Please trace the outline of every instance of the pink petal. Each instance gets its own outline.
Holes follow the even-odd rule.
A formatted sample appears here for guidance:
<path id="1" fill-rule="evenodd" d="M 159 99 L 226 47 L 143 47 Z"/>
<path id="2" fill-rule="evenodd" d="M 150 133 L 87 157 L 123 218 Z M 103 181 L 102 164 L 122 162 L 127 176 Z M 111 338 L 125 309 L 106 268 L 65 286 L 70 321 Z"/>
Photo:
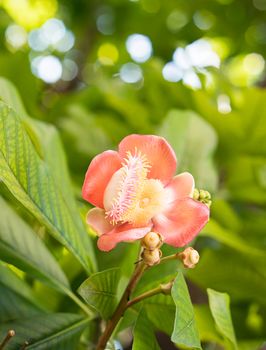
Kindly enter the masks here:
<path id="1" fill-rule="evenodd" d="M 119 242 L 129 242 L 137 240 L 143 238 L 147 233 L 151 231 L 152 224 L 148 225 L 150 226 L 136 228 L 131 225 L 127 223 L 126 223 L 115 227 L 112 231 L 101 236 L 98 240 L 97 244 L 99 249 L 103 251 L 109 251 L 113 249 Z"/>
<path id="2" fill-rule="evenodd" d="M 209 208 L 205 204 L 195 201 L 190 198 L 185 198 L 187 199 L 176 200 L 174 205 L 171 210 L 157 216 L 153 220 L 154 226 L 153 231 L 160 233 L 164 238 L 164 242 L 175 247 L 181 247 L 185 245 L 191 241 L 200 231 L 208 221 L 209 217 Z"/>
<path id="3" fill-rule="evenodd" d="M 167 141 L 163 138 L 158 136 L 150 135 L 138 135 L 134 134 L 126 137 L 120 142 L 119 147 L 119 153 L 122 158 L 126 158 L 128 150 L 134 155 L 136 149 L 147 156 L 147 159 L 151 166 L 148 178 L 159 179 L 165 184 L 167 184 L 175 174 L 177 162 L 175 154 L 172 148 Z"/>
<path id="4" fill-rule="evenodd" d="M 193 176 L 189 173 L 188 172 L 184 172 L 174 177 L 170 182 L 165 188 L 165 190 L 167 194 L 167 199 L 169 203 L 171 203 L 176 200 L 188 197 L 192 197 L 194 189 L 194 185 L 195 185 Z"/>
<path id="5" fill-rule="evenodd" d="M 99 236 L 108 232 L 113 229 L 113 227 L 105 217 L 105 212 L 103 209 L 97 208 L 92 208 L 87 214 L 86 220 L 88 225 L 91 226 L 91 227 L 97 234 Z"/>
<path id="6" fill-rule="evenodd" d="M 121 159 L 118 153 L 114 151 L 109 150 L 102 153 L 98 155 L 93 159 L 88 168 L 83 185 L 82 190 L 82 194 L 83 198 L 95 206 L 103 208 L 103 198 L 105 189 L 112 176 L 121 166 Z"/>

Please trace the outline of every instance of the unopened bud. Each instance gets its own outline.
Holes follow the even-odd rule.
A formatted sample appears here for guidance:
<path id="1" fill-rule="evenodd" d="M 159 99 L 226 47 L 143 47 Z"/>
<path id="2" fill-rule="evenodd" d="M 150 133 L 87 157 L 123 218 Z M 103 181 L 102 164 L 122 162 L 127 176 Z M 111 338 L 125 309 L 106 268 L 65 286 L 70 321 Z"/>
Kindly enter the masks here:
<path id="1" fill-rule="evenodd" d="M 200 197 L 199 190 L 196 188 L 195 187 L 193 194 L 193 199 L 195 200 L 199 200 L 199 195 Z"/>
<path id="2" fill-rule="evenodd" d="M 203 190 L 199 190 L 195 188 L 193 194 L 193 199 L 196 200 L 197 200 L 204 204 L 210 208 L 212 202 L 211 199 L 211 194 L 207 191 Z"/>
<path id="3" fill-rule="evenodd" d="M 144 249 L 142 253 L 142 256 L 143 260 L 148 266 L 152 266 L 157 264 L 161 261 L 160 260 L 162 254 L 160 249 L 156 249 L 152 250 Z"/>
<path id="4" fill-rule="evenodd" d="M 183 262 L 184 267 L 189 268 L 194 268 L 197 263 L 198 263 L 200 258 L 199 254 L 196 250 L 191 247 L 187 247 L 183 252 L 179 253 L 179 256 L 180 258 Z"/>
<path id="5" fill-rule="evenodd" d="M 149 250 L 153 250 L 159 248 L 162 244 L 162 238 L 160 234 L 152 231 L 145 235 L 145 236 L 142 240 L 142 246 L 147 249 Z"/>

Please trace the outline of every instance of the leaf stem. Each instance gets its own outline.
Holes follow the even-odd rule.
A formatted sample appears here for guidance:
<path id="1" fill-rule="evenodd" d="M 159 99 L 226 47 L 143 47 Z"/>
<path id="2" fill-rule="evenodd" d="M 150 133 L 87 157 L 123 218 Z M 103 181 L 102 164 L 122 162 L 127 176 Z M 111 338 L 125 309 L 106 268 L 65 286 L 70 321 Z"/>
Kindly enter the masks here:
<path id="1" fill-rule="evenodd" d="M 108 341 L 122 316 L 127 308 L 128 301 L 131 294 L 142 275 L 147 266 L 142 260 L 136 267 L 136 268 L 131 277 L 125 290 L 115 311 L 113 315 L 109 321 L 108 320 L 107 325 L 103 333 L 99 339 L 96 349 L 97 350 L 104 350 Z"/>
<path id="2" fill-rule="evenodd" d="M 127 308 L 128 308 L 141 301 L 145 299 L 160 293 L 165 294 L 165 295 L 170 294 L 173 283 L 173 281 L 170 282 L 165 284 L 161 284 L 157 287 L 146 292 L 138 296 L 131 300 L 127 303 Z"/>
<path id="3" fill-rule="evenodd" d="M 90 310 L 76 295 L 70 290 L 66 288 L 65 291 L 65 292 L 79 307 L 85 312 L 87 316 L 91 319 L 93 318 L 93 311 Z"/>
<path id="4" fill-rule="evenodd" d="M 181 254 L 182 252 L 181 253 L 177 253 L 172 255 L 166 256 L 162 258 L 161 257 L 160 263 L 164 263 L 172 260 L 182 260 L 182 258 Z"/>

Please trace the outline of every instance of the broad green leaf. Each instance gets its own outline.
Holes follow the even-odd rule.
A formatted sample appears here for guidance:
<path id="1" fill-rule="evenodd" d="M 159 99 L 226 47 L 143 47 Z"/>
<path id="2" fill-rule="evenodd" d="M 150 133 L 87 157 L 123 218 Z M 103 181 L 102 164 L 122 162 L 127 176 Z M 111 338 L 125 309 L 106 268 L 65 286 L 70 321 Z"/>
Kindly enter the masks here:
<path id="1" fill-rule="evenodd" d="M 227 292 L 234 301 L 255 300 L 265 305 L 266 285 L 265 283 L 266 273 L 265 259 L 256 259 L 252 256 L 249 258 L 247 254 L 243 255 L 232 250 L 226 249 L 214 251 L 212 250 L 205 250 L 201 257 L 200 264 L 198 264 L 197 269 L 188 271 L 188 278 L 203 288 L 212 288 L 216 290 L 221 290 Z"/>
<path id="2" fill-rule="evenodd" d="M 11 82 L 6 79 L 2 77 L 0 77 L 0 100 L 1 100 L 14 109 L 21 117 L 22 118 L 27 118 L 27 114 L 21 99 L 15 87 Z"/>
<path id="3" fill-rule="evenodd" d="M 217 107 L 204 91 L 198 91 L 193 93 L 197 109 L 215 128 L 219 136 L 219 147 L 223 153 L 223 155 L 229 157 L 237 153 L 246 153 L 261 155 L 266 155 L 266 131 L 265 127 L 266 99 L 266 91 L 257 87 L 242 90 L 241 99 L 236 91 L 236 96 L 232 96 L 236 101 L 236 106 L 231 113 L 226 116 L 218 112 Z"/>
<path id="4" fill-rule="evenodd" d="M 216 132 L 209 124 L 192 111 L 173 110 L 169 112 L 159 131 L 159 134 L 165 137 L 169 142 L 173 148 L 177 156 L 179 163 L 178 172 L 190 171 L 196 179 L 196 187 L 203 188 L 212 191 L 216 190 L 218 180 L 212 157 L 216 148 L 217 140 Z"/>
<path id="5" fill-rule="evenodd" d="M 211 313 L 207 305 L 203 304 L 201 305 L 194 305 L 194 311 L 198 329 L 201 341 L 204 342 L 212 342 L 220 344 L 222 346 L 224 345 L 224 341 L 215 327 L 215 324 Z"/>
<path id="6" fill-rule="evenodd" d="M 48 167 L 38 155 L 20 119 L 14 111 L 2 102 L 0 102 L 0 159 L 1 179 L 15 198 L 33 214 L 42 224 L 46 225 L 53 236 L 71 251 L 89 272 L 92 268 L 92 262 L 88 255 L 90 248 L 90 243 L 85 231 L 78 229 L 76 215 L 78 214 L 72 212 L 54 179 Z"/>
<path id="7" fill-rule="evenodd" d="M 242 155 L 242 154 L 238 156 L 227 161 L 226 165 L 227 167 L 226 171 L 231 175 L 228 176 L 226 185 L 232 194 L 237 200 L 250 203 L 249 202 L 261 204 L 266 204 L 266 155 Z M 266 132 L 265 135 L 266 138 Z"/>
<path id="8" fill-rule="evenodd" d="M 0 264 L 0 323 L 6 321 L 13 320 L 19 318 L 24 317 L 42 312 L 42 308 L 39 306 L 37 301 L 32 291 L 28 286 L 28 285 L 6 266 Z"/>
<path id="9" fill-rule="evenodd" d="M 182 273 L 179 272 L 174 282 L 171 293 L 176 307 L 176 312 L 175 319 L 174 328 L 171 339 L 175 343 L 181 346 L 185 346 L 197 349 L 201 349 L 201 346 L 198 332 L 196 324 L 193 306 L 191 302 L 190 297 L 186 283 Z"/>
<path id="10" fill-rule="evenodd" d="M 215 220 L 211 219 L 208 223 L 203 229 L 199 235 L 202 236 L 210 237 L 236 250 L 246 254 L 250 254 L 255 257 L 262 257 L 260 258 L 266 257 L 266 255 L 264 251 L 252 246 L 242 238 L 234 232 L 226 229 L 219 225 Z"/>
<path id="11" fill-rule="evenodd" d="M 232 345 L 234 349 L 237 349 L 237 345 L 235 336 L 234 329 L 231 317 L 230 306 L 230 299 L 228 293 L 221 293 L 211 289 L 207 289 L 208 296 L 210 309 L 218 330 L 225 338 L 229 340 Z"/>
<path id="12" fill-rule="evenodd" d="M 144 309 L 141 309 L 134 328 L 133 335 L 133 340 L 134 338 L 132 350 L 159 350 L 160 348 L 157 342 L 152 324 L 148 319 L 147 317 Z"/>
<path id="13" fill-rule="evenodd" d="M 42 156 L 42 152 L 40 143 L 35 132 L 32 127 L 28 122 L 30 119 L 27 113 L 20 96 L 17 91 L 15 86 L 8 80 L 2 77 L 0 77 L 0 101 L 2 101 L 17 112 L 17 113 L 23 121 L 25 127 L 35 147 L 37 152 Z M 37 120 L 33 122 L 40 123 Z M 42 140 L 46 139 L 42 137 L 41 140 Z"/>
<path id="14" fill-rule="evenodd" d="M 16 350 L 21 348 L 25 341 L 29 341 L 29 346 L 27 346 L 27 350 L 37 349 L 38 350 L 72 350 L 76 349 L 82 332 L 88 324 L 88 320 L 83 318 L 79 315 L 63 313 L 56 314 L 46 314 L 34 316 L 28 318 L 24 318 L 15 322 L 6 323 L 1 325 L 0 338 L 3 338 L 9 329 L 14 329 L 16 333 L 15 337 L 9 342 L 5 349 L 8 350 Z"/>
<path id="15" fill-rule="evenodd" d="M 104 151 L 111 148 L 110 140 L 105 131 L 97 125 L 98 119 L 98 113 L 96 118 L 92 113 L 87 111 L 82 105 L 78 104 L 72 104 L 67 107 L 66 115 L 60 119 L 60 129 L 63 133 L 63 137 L 65 138 L 67 142 L 71 142 L 73 145 L 75 153 L 79 152 L 88 158 Z"/>
<path id="16" fill-rule="evenodd" d="M 212 218 L 216 221 L 223 227 L 227 229 L 231 230 L 235 232 L 239 232 L 242 228 L 243 224 L 240 217 L 235 209 L 230 203 L 223 199 L 214 197 L 212 202 L 211 209 L 211 214 Z"/>
<path id="17" fill-rule="evenodd" d="M 101 314 L 104 319 L 107 319 L 112 313 L 117 302 L 117 287 L 119 282 L 120 276 L 120 269 L 116 268 L 112 268 L 98 273 L 93 274 L 87 279 L 82 283 L 78 290 L 78 292 L 88 304 L 97 310 Z"/>
<path id="18" fill-rule="evenodd" d="M 1 214 L 0 227 L 0 258 L 5 261 L 12 264 L 55 287 L 59 289 L 69 288 L 69 285 L 66 276 L 55 259 L 51 254 L 42 241 L 30 227 L 18 216 L 14 210 L 10 208 L 4 200 L 0 196 L 0 210 Z"/>
<path id="19" fill-rule="evenodd" d="M 72 213 L 75 213 L 76 225 L 79 231 L 80 232 L 85 230 L 84 226 L 78 212 L 73 192 L 65 154 L 62 143 L 57 130 L 54 126 L 29 117 L 25 109 L 22 101 L 16 89 L 13 84 L 4 78 L 0 78 L 0 98 L 10 107 L 16 111 L 19 116 L 23 119 L 23 125 L 32 141 L 37 152 L 40 156 L 49 165 L 49 170 L 61 192 L 64 199 Z M 89 241 L 87 239 L 86 247 L 93 265 L 95 265 L 94 251 Z"/>
<path id="20" fill-rule="evenodd" d="M 153 324 L 156 330 L 161 331 L 170 336 L 172 335 L 174 325 L 175 317 L 175 312 L 176 310 L 175 305 L 171 296 L 168 296 L 159 294 L 153 297 L 146 299 L 144 303 L 144 307 L 146 312 L 146 314 L 149 319 Z"/>

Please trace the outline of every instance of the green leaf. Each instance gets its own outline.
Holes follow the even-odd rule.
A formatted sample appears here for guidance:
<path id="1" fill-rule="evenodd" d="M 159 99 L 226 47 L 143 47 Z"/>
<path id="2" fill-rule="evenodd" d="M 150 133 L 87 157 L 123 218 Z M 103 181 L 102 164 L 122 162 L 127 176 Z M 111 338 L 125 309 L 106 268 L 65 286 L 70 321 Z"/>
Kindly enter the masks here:
<path id="1" fill-rule="evenodd" d="M 5 349 L 8 350 L 16 350 L 21 348 L 25 341 L 29 341 L 29 346 L 27 346 L 27 350 L 33 350 L 31 349 L 42 350 L 46 349 L 53 350 L 71 350 L 76 349 L 82 332 L 88 324 L 88 320 L 83 318 L 79 315 L 63 313 L 59 313 L 57 314 L 49 314 L 39 315 L 19 320 L 18 321 L 1 325 L 0 338 L 3 338 L 9 329 L 14 329 L 16 333 L 15 337 L 9 342 Z"/>
<path id="2" fill-rule="evenodd" d="M 12 320 L 19 318 L 24 317 L 42 312 L 42 310 L 39 305 L 32 291 L 27 284 L 8 268 L 5 266 L 0 264 L 0 296 L 1 294 L 0 303 L 0 322 Z"/>
<path id="3" fill-rule="evenodd" d="M 146 316 L 146 313 L 144 309 L 141 309 L 134 328 L 133 335 L 133 340 L 134 338 L 132 350 L 159 350 L 160 348 L 157 342 L 152 324 L 148 319 Z"/>
<path id="4" fill-rule="evenodd" d="M 176 308 L 172 298 L 169 294 L 169 296 L 159 294 L 153 297 L 149 298 L 144 302 L 146 314 L 156 329 L 161 331 L 170 336 L 172 335 L 174 325 Z"/>
<path id="5" fill-rule="evenodd" d="M 39 157 L 23 124 L 15 112 L 4 103 L 0 102 L 0 159 L 1 179 L 15 198 L 33 214 L 42 224 L 46 225 L 49 230 L 57 240 L 67 247 L 89 272 L 92 268 L 92 261 L 88 254 L 90 250 L 90 244 L 89 239 L 84 230 L 78 230 L 76 214 L 72 212 L 67 203 L 51 173 L 46 163 Z"/>
<path id="6" fill-rule="evenodd" d="M 22 118 L 27 118 L 28 116 L 21 99 L 15 87 L 11 82 L 6 79 L 2 77 L 0 77 L 0 100 L 1 100 L 14 109 L 21 117 Z"/>
<path id="7" fill-rule="evenodd" d="M 237 349 L 237 345 L 235 336 L 234 329 L 232 322 L 230 310 L 230 299 L 228 293 L 221 293 L 211 289 L 207 289 L 208 296 L 210 309 L 218 330 L 225 338 L 229 340 L 232 345 L 234 349 Z"/>
<path id="8" fill-rule="evenodd" d="M 69 285 L 66 276 L 55 259 L 51 254 L 42 241 L 30 227 L 18 216 L 14 210 L 10 208 L 4 200 L 0 196 L 0 209 L 1 213 L 0 228 L 0 258 L 5 261 L 14 265 L 51 285 L 59 290 L 69 288 Z"/>
<path id="9" fill-rule="evenodd" d="M 186 171 L 190 171 L 195 178 L 197 187 L 206 189 L 212 191 L 216 189 L 218 180 L 217 175 L 212 158 L 217 144 L 217 138 L 215 130 L 209 124 L 192 111 L 173 110 L 169 112 L 159 131 L 159 134 L 167 139 L 173 148 L 177 156 L 179 163 L 179 172 Z"/>
<path id="10" fill-rule="evenodd" d="M 252 246 L 238 235 L 234 232 L 226 229 L 219 225 L 215 220 L 211 219 L 208 223 L 203 229 L 200 234 L 200 236 L 205 236 L 210 237 L 242 253 L 253 255 L 255 257 L 266 257 L 266 255 L 264 251 Z"/>
<path id="11" fill-rule="evenodd" d="M 201 257 L 200 264 L 198 264 L 197 269 L 188 271 L 188 278 L 204 289 L 209 287 L 218 290 L 226 291 L 234 301 L 255 300 L 264 305 L 265 304 L 266 286 L 264 282 L 266 277 L 266 270 L 265 259 L 256 259 L 252 256 L 249 258 L 247 254 L 243 255 L 232 250 L 223 248 L 223 249 L 214 251 L 212 250 L 205 250 Z"/>
<path id="12" fill-rule="evenodd" d="M 101 314 L 104 319 L 108 319 L 108 318 L 113 312 L 117 302 L 117 287 L 119 282 L 120 276 L 120 269 L 116 268 L 112 268 L 92 275 L 82 283 L 78 290 L 78 292 L 88 304 L 97 310 Z"/>
<path id="13" fill-rule="evenodd" d="M 214 342 L 219 344 L 222 346 L 224 345 L 224 341 L 223 339 L 218 332 L 215 327 L 215 323 L 213 319 L 212 315 L 207 305 L 201 304 L 203 305 L 194 305 L 194 311 L 198 329 L 201 341 L 206 342 Z"/>
<path id="14" fill-rule="evenodd" d="M 179 272 L 174 282 L 171 293 L 176 307 L 176 313 L 175 318 L 174 329 L 172 335 L 171 340 L 181 346 L 185 346 L 197 349 L 201 349 L 201 346 L 198 331 L 196 325 L 194 311 L 193 306 L 191 302 L 190 297 L 186 283 L 182 273 Z"/>

